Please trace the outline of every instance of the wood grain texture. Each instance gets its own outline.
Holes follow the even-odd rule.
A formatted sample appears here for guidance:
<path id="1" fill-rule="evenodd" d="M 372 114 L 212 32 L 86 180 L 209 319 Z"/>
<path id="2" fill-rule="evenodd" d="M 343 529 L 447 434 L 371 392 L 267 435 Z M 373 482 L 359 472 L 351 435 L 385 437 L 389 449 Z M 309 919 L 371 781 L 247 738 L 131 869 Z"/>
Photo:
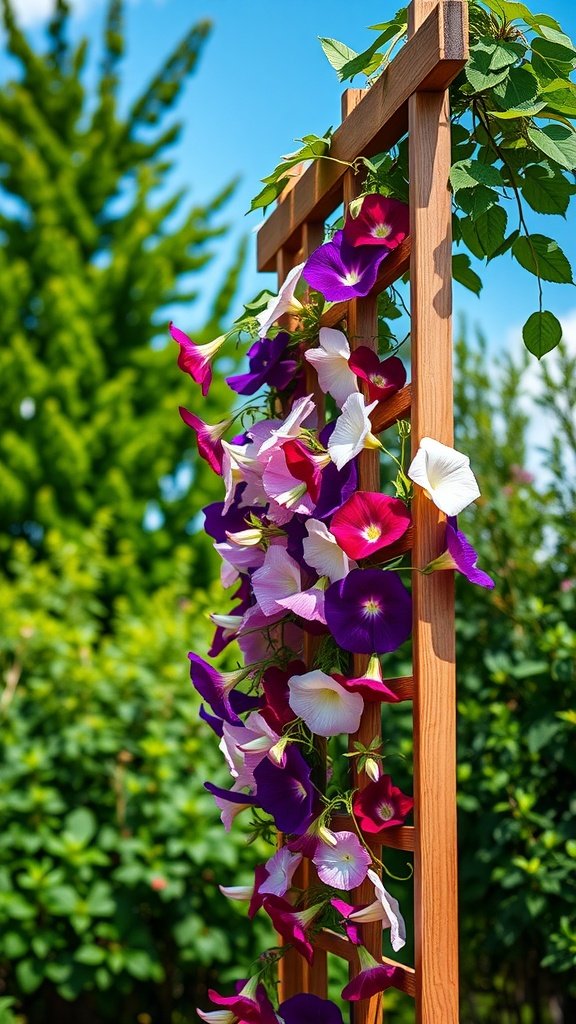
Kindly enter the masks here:
<path id="1" fill-rule="evenodd" d="M 438 573 L 426 577 L 413 572 L 414 619 L 413 623 L 415 856 L 415 947 L 418 1024 L 458 1024 L 458 976 L 455 703 L 454 599 L 452 574 Z M 451 204 L 448 182 L 450 163 L 449 95 L 447 91 L 413 94 L 409 103 L 410 199 L 412 247 L 411 263 L 412 405 L 412 451 L 415 455 L 421 436 L 430 436 L 451 446 L 453 437 L 451 290 Z M 413 565 L 422 566 L 442 551 L 445 518 L 417 486 L 413 504 L 414 537 Z M 413 0 L 411 32 L 417 32 L 431 5 L 424 0 Z M 463 5 L 456 3 L 452 7 L 463 16 Z"/>
<path id="2" fill-rule="evenodd" d="M 373 428 L 373 432 L 377 434 L 382 432 L 391 426 L 399 419 L 406 419 L 410 418 L 412 395 L 412 385 L 408 384 L 394 395 L 379 404 L 371 415 L 371 420 Z"/>
<path id="3" fill-rule="evenodd" d="M 446 88 L 463 67 L 466 57 L 461 15 L 454 0 L 443 0 L 439 6 L 434 5 L 419 32 L 417 40 L 409 40 L 372 88 L 365 93 L 361 105 L 334 133 L 330 153 L 335 159 L 351 163 L 361 154 L 370 156 L 390 148 L 406 131 L 408 124 L 408 99 L 417 90 Z M 262 225 L 257 237 L 258 269 L 262 271 L 275 270 L 275 255 L 281 247 L 294 252 L 301 248 L 301 227 L 307 221 L 324 221 L 343 200 L 343 177 L 348 173 L 341 164 L 320 160 L 312 163 L 292 187 L 285 198 Z"/>
<path id="4" fill-rule="evenodd" d="M 330 953 L 348 961 L 352 964 L 357 965 L 357 955 L 355 947 L 348 939 L 329 929 L 323 929 L 315 935 L 315 945 Z M 386 957 L 381 957 L 382 963 L 399 968 L 400 974 L 400 980 L 395 987 L 411 996 L 415 996 L 415 972 L 413 968 Z"/>

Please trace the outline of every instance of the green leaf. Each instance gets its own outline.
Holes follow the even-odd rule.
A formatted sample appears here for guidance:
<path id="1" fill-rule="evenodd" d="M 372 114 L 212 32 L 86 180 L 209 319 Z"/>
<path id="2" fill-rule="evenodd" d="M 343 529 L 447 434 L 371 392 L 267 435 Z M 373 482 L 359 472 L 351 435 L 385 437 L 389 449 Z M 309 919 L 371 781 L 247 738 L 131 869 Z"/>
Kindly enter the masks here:
<path id="1" fill-rule="evenodd" d="M 97 824 L 95 816 L 89 809 L 83 808 L 78 808 L 66 816 L 65 823 L 65 830 L 72 835 L 77 842 L 85 846 L 89 843 L 94 836 L 97 830 Z"/>
<path id="2" fill-rule="evenodd" d="M 547 163 L 543 161 L 541 165 L 530 165 L 525 169 L 523 177 L 518 179 L 522 195 L 534 211 L 543 214 L 555 214 L 564 215 L 567 211 L 571 196 L 576 194 L 576 186 L 570 183 L 565 176 Z"/>
<path id="3" fill-rule="evenodd" d="M 474 92 L 479 93 L 491 89 L 496 85 L 504 81 L 508 76 L 508 69 L 506 68 L 499 72 L 491 72 L 488 65 L 485 71 L 476 64 L 478 63 L 470 62 L 465 66 L 465 75 Z M 485 64 L 489 65 L 488 59 Z"/>
<path id="4" fill-rule="evenodd" d="M 495 204 L 499 201 L 498 193 L 493 189 L 487 186 L 482 185 L 478 185 L 474 188 L 470 189 L 460 189 L 457 198 L 458 204 L 464 212 L 475 218 Z"/>
<path id="5" fill-rule="evenodd" d="M 30 994 L 37 990 L 44 978 L 44 972 L 42 964 L 34 960 L 28 959 L 19 962 L 16 966 L 16 976 L 18 984 L 22 991 L 26 994 Z"/>
<path id="6" fill-rule="evenodd" d="M 339 79 L 342 80 L 340 73 L 345 64 L 358 56 L 358 52 L 349 47 L 345 44 L 333 38 L 319 37 L 319 40 L 325 55 L 331 65 L 338 74 Z"/>
<path id="7" fill-rule="evenodd" d="M 493 44 L 489 67 L 491 71 L 499 71 L 504 68 L 514 64 L 525 55 L 526 47 L 521 43 L 501 40 Z"/>
<path id="8" fill-rule="evenodd" d="M 80 947 L 75 954 L 74 959 L 80 963 L 91 966 L 100 965 L 106 958 L 106 950 L 102 947 L 95 944 L 87 944 Z"/>
<path id="9" fill-rule="evenodd" d="M 573 66 L 576 62 L 576 52 L 572 47 L 560 44 L 545 38 L 537 37 L 531 43 L 532 51 L 548 63 L 553 65 L 564 64 Z"/>
<path id="10" fill-rule="evenodd" d="M 461 189 L 474 188 L 479 183 L 490 186 L 500 186 L 504 184 L 500 171 L 494 166 L 482 163 L 477 160 L 463 160 L 453 165 L 450 172 L 450 182 L 455 193 Z"/>
<path id="11" fill-rule="evenodd" d="M 475 219 L 475 230 L 484 254 L 489 257 L 493 256 L 504 241 L 508 218 L 505 210 L 500 205 L 494 205 Z"/>
<path id="12" fill-rule="evenodd" d="M 560 343 L 562 336 L 562 328 L 556 317 L 550 311 L 537 311 L 530 316 L 524 325 L 522 331 L 523 340 L 526 348 L 540 360 L 548 352 L 555 348 Z"/>
<path id="13" fill-rule="evenodd" d="M 465 254 L 455 254 L 452 258 L 452 268 L 453 278 L 469 290 L 479 295 L 482 288 L 482 282 L 478 275 L 471 269 L 470 262 L 470 258 Z"/>
<path id="14" fill-rule="evenodd" d="M 539 83 L 533 72 L 526 67 L 519 67 L 511 70 L 506 80 L 494 87 L 494 93 L 498 98 L 505 110 L 520 109 L 524 106 L 532 106 L 539 91 Z"/>
<path id="15" fill-rule="evenodd" d="M 286 180 L 282 179 L 272 184 L 267 184 L 251 201 L 250 207 L 248 213 L 261 208 L 265 209 L 278 198 L 286 184 Z"/>
<path id="16" fill-rule="evenodd" d="M 529 236 L 523 235 L 517 238 L 512 247 L 512 252 L 517 261 L 527 270 L 546 281 L 558 283 L 573 283 L 572 270 L 569 262 L 556 240 L 535 233 Z"/>
<path id="17" fill-rule="evenodd" d="M 569 170 L 576 169 L 576 133 L 571 129 L 562 125 L 548 125 L 540 129 L 532 127 L 527 128 L 528 138 L 535 147 L 556 163 Z"/>
<path id="18" fill-rule="evenodd" d="M 363 73 L 370 75 L 378 68 L 384 59 L 384 55 L 377 52 L 385 43 L 390 43 L 389 53 L 406 32 L 407 26 L 405 22 L 401 24 L 392 23 L 386 27 L 369 48 L 353 57 L 342 66 L 339 76 L 341 81 L 353 78 L 356 74 Z"/>

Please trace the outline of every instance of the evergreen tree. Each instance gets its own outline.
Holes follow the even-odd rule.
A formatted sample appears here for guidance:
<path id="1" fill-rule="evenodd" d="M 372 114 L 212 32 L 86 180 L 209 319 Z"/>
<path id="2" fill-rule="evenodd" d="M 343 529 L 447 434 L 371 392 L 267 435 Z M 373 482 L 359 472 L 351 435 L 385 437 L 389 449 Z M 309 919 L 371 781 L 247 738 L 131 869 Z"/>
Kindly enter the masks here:
<path id="1" fill-rule="evenodd" d="M 123 117 L 118 104 L 124 46 L 122 0 L 109 0 L 104 32 L 103 57 L 95 91 L 86 89 L 83 78 L 88 51 L 86 39 L 73 48 L 68 39 L 70 8 L 68 0 L 56 0 L 45 52 L 36 53 L 18 26 L 10 0 L 2 0 L 7 48 L 18 69 L 14 78 L 0 86 L 0 380 L 0 530 L 10 537 L 24 537 L 42 555 L 49 529 L 74 539 L 107 515 L 110 558 L 102 589 L 115 593 L 162 582 L 171 575 L 171 544 L 183 536 L 191 507 L 187 497 L 191 475 L 179 472 L 190 444 L 177 414 L 177 404 L 190 401 L 190 392 L 176 368 L 176 346 L 151 344 L 167 337 L 168 306 L 196 298 L 189 277 L 213 258 L 211 243 L 225 232 L 217 218 L 235 186 L 231 183 L 206 206 L 183 208 L 184 191 L 169 193 L 170 151 L 182 127 L 165 121 L 198 61 L 211 27 L 207 21 L 194 24 Z M 202 341 L 218 333 L 231 301 L 244 255 L 239 251 L 215 300 Z M 207 420 L 225 400 L 218 384 L 203 407 Z M 192 465 L 196 487 L 210 488 L 209 471 Z M 151 502 L 163 528 L 142 529 Z M 9 565 L 11 541 L 6 541 L 0 558 Z"/>

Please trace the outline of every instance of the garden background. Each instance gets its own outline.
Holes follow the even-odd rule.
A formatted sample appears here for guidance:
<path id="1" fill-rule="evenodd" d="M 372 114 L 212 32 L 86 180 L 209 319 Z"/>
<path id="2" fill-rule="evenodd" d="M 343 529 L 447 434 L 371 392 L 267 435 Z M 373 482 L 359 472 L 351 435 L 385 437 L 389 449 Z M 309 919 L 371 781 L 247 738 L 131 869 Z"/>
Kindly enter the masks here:
<path id="1" fill-rule="evenodd" d="M 200 783 L 223 774 L 187 678 L 187 649 L 205 650 L 211 630 L 206 613 L 222 603 L 216 565 L 195 510 L 217 497 L 212 476 L 191 450 L 176 407 L 196 400 L 175 368 L 175 346 L 165 340 L 170 316 L 201 341 L 212 340 L 268 278 L 255 275 L 251 231 L 259 217 L 243 217 L 260 179 L 304 131 L 322 131 L 339 120 L 339 87 L 315 37 L 329 34 L 362 48 L 366 27 L 393 12 L 370 0 L 359 15 L 340 0 L 272 5 L 256 0 L 101 2 L 58 3 L 55 19 L 49 0 L 4 2 L 0 87 L 0 613 L 0 1023 L 186 1024 L 210 979 L 231 980 L 257 953 L 264 936 L 222 899 L 216 885 L 245 877 L 268 850 L 247 845 L 239 824 L 224 844 L 213 802 Z M 571 288 L 546 285 L 547 304 L 564 322 L 563 350 L 527 365 L 518 332 L 527 310 L 526 280 L 510 258 L 505 275 L 484 267 L 481 300 L 457 287 L 456 445 L 468 453 L 484 491 L 466 529 L 497 584 L 493 592 L 458 589 L 460 851 L 463 1024 L 566 1024 L 576 1018 L 575 630 L 576 298 Z M 402 730 L 387 740 L 398 752 L 399 783 L 409 785 L 408 711 Z M 228 409 L 224 386 L 216 383 L 201 407 L 212 422 Z M 545 8 L 575 34 L 576 16 L 568 1 L 548 0 Z M 574 263 L 574 227 L 554 216 L 555 236 Z M 408 1011 L 399 1003 L 395 1020 L 408 1024 Z"/>

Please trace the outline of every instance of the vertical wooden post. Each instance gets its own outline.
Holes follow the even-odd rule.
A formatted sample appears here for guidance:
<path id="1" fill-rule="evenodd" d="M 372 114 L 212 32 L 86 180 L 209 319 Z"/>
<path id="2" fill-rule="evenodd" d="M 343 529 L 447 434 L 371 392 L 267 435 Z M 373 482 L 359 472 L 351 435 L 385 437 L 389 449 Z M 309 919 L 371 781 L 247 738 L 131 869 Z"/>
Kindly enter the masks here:
<path id="1" fill-rule="evenodd" d="M 414 688 L 415 904 L 416 977 L 417 1024 L 458 1024 L 458 979 L 455 688 L 454 602 L 452 573 L 437 573 L 426 577 L 413 573 L 414 616 Z M 410 274 L 411 288 L 412 367 L 412 453 L 417 451 L 422 436 L 430 436 L 451 446 L 453 439 L 451 295 L 451 201 L 448 185 L 450 161 L 449 91 L 414 93 L 409 102 L 410 202 L 412 249 Z M 443 516 L 419 488 L 415 488 L 413 565 L 421 567 L 441 551 L 443 540 Z M 412 35 L 436 3 L 428 0 L 412 0 L 410 30 Z"/>
<path id="2" fill-rule="evenodd" d="M 353 350 L 361 345 L 378 352 L 377 295 L 349 302 L 347 319 L 349 341 Z M 381 736 L 381 712 L 379 703 L 366 703 L 357 733 L 350 737 L 350 750 L 356 740 L 367 746 L 373 738 Z M 378 451 L 364 450 L 359 457 L 359 490 L 380 491 L 380 460 Z M 379 994 L 351 1005 L 352 1024 L 380 1024 L 383 1020 L 383 997 Z M 382 955 L 382 923 L 363 924 L 363 941 L 369 951 L 379 963 Z M 362 98 L 363 90 L 349 89 L 342 96 L 342 119 L 350 113 Z M 353 891 L 353 903 L 364 904 L 372 902 L 374 895 L 372 883 L 368 879 Z M 357 196 L 357 181 L 353 171 L 348 171 L 344 180 L 344 203 L 346 207 Z M 360 677 L 367 671 L 368 655 L 356 654 L 353 657 L 353 676 Z M 365 774 L 356 772 L 357 759 L 352 759 L 352 786 L 362 789 L 369 781 Z M 355 973 L 356 965 L 352 962 L 350 972 Z M 375 848 L 375 853 L 379 857 L 379 848 Z M 367 389 L 363 392 L 367 398 Z"/>

